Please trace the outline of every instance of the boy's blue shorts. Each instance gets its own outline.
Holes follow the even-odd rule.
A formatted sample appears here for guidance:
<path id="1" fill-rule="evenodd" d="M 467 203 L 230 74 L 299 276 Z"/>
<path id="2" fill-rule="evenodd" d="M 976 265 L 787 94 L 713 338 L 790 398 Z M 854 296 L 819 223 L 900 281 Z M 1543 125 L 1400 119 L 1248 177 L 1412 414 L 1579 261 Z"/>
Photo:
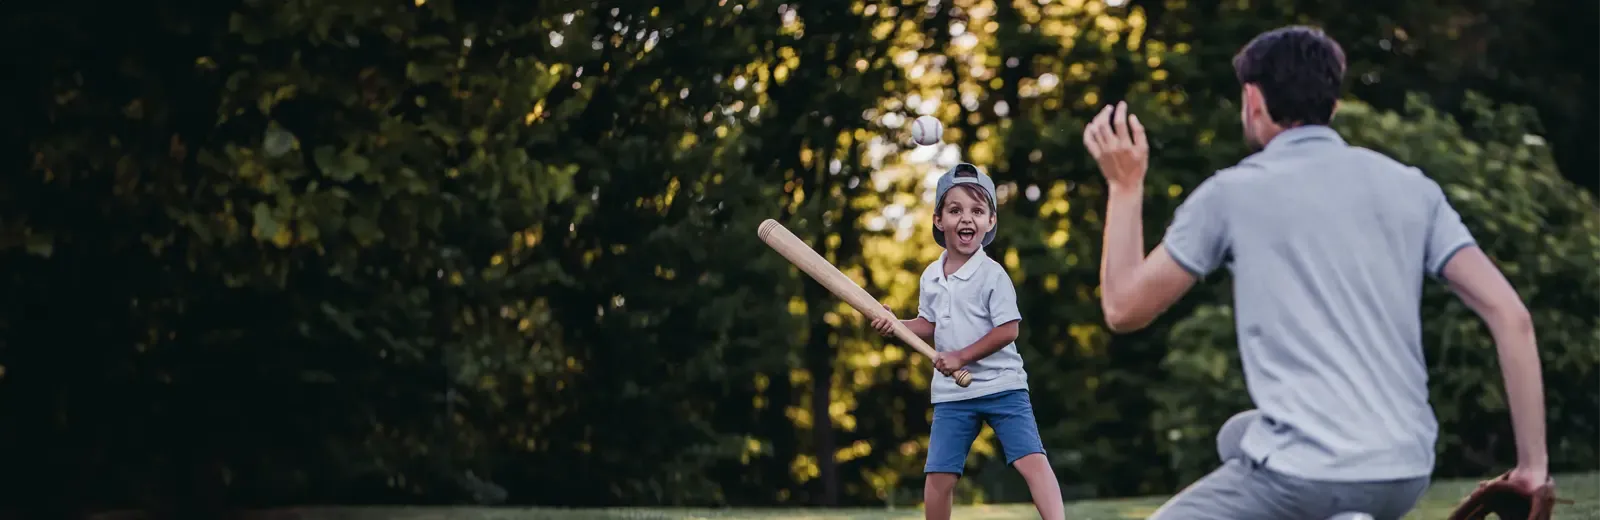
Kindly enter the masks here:
<path id="1" fill-rule="evenodd" d="M 972 399 L 934 404 L 934 418 L 932 424 L 925 473 L 947 473 L 962 474 L 971 445 L 985 422 L 994 430 L 1008 465 L 1025 456 L 1036 453 L 1045 453 L 1034 416 L 1028 390 L 1016 389 Z"/>

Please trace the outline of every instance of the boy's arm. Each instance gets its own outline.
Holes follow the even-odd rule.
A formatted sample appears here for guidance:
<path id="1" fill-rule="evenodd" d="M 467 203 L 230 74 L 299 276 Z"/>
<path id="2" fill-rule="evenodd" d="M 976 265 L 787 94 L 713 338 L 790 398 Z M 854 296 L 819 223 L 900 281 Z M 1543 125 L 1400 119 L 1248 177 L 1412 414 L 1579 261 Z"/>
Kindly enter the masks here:
<path id="1" fill-rule="evenodd" d="M 920 316 L 909 320 L 901 320 L 901 323 L 919 337 L 931 344 L 934 340 L 934 335 L 935 327 L 933 323 Z"/>
<path id="2" fill-rule="evenodd" d="M 989 288 L 986 304 L 989 318 L 993 327 L 989 332 L 967 347 L 955 353 L 963 366 L 984 359 L 1014 342 L 1019 334 L 1019 324 L 1021 317 L 1014 286 L 1009 276 L 1002 270 L 996 269 L 990 273 L 986 283 Z"/>
<path id="3" fill-rule="evenodd" d="M 967 365 L 990 356 L 1016 340 L 1019 333 L 1019 320 L 1012 320 L 994 328 L 971 345 L 955 353 L 959 358 L 961 367 Z"/>

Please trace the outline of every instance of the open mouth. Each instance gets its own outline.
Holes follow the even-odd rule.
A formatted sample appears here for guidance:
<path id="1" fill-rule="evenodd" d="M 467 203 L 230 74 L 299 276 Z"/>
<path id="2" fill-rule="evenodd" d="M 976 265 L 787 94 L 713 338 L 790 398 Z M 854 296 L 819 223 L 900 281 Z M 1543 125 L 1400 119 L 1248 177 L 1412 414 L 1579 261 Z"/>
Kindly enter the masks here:
<path id="1" fill-rule="evenodd" d="M 971 228 L 962 228 L 957 231 L 958 239 L 963 246 L 971 245 L 976 237 L 976 230 Z"/>

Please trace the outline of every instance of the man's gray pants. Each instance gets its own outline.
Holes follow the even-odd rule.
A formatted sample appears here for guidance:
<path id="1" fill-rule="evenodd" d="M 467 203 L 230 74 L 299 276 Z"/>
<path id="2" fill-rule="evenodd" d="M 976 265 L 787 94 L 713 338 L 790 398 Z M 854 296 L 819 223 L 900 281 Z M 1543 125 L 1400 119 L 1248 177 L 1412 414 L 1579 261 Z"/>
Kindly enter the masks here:
<path id="1" fill-rule="evenodd" d="M 1154 520 L 1322 520 L 1333 518 L 1365 518 L 1358 515 L 1344 516 L 1353 513 L 1363 513 L 1377 520 L 1398 520 L 1413 508 L 1429 485 L 1430 477 L 1372 482 L 1335 482 L 1308 480 L 1282 474 L 1267 468 L 1244 455 L 1240 446 L 1244 433 L 1250 424 L 1260 419 L 1260 411 L 1250 410 L 1231 417 L 1218 434 L 1218 453 L 1224 465 L 1177 494 L 1150 517 Z"/>

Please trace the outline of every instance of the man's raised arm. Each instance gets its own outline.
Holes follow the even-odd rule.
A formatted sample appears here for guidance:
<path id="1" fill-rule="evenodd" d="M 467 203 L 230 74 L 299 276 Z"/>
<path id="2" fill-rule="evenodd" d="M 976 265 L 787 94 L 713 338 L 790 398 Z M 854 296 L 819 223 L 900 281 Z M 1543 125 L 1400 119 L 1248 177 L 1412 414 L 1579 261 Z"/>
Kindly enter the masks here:
<path id="1" fill-rule="evenodd" d="M 1208 208 L 1180 209 L 1177 220 L 1164 241 L 1147 257 L 1144 252 L 1142 212 L 1143 186 L 1149 151 L 1144 129 L 1137 117 L 1128 115 L 1126 102 L 1102 110 L 1084 129 L 1083 140 L 1107 181 L 1108 195 L 1101 268 L 1101 303 L 1109 328 L 1119 333 L 1143 328 L 1173 304 L 1213 267 L 1223 251 L 1221 232 Z M 1191 257 L 1205 264 L 1186 265 L 1174 247 L 1195 249 Z M 1208 202 L 1186 203 L 1187 207 L 1206 206 Z"/>

